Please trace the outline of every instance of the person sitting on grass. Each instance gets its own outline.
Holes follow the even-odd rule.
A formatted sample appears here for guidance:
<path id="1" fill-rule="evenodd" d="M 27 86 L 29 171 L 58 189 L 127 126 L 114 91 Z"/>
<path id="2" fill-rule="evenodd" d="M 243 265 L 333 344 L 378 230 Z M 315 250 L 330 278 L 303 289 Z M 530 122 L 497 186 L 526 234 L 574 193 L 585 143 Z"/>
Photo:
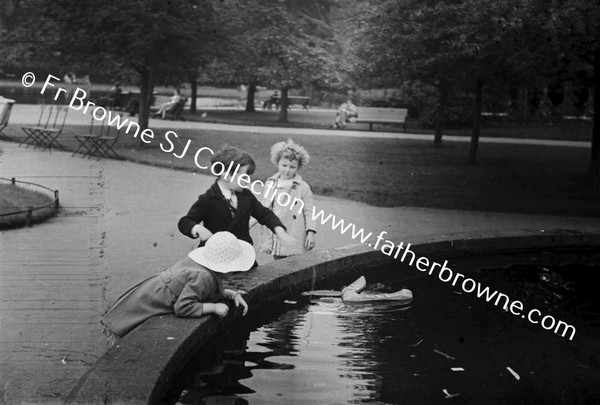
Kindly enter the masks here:
<path id="1" fill-rule="evenodd" d="M 266 179 L 265 186 L 275 190 L 270 196 L 264 194 L 261 202 L 279 217 L 291 236 L 298 241 L 294 244 L 282 244 L 277 236 L 262 226 L 260 248 L 262 252 L 272 254 L 275 260 L 298 254 L 302 254 L 315 247 L 316 226 L 313 217 L 313 196 L 310 187 L 297 172 L 308 164 L 310 157 L 306 150 L 290 139 L 286 142 L 280 142 L 273 145 L 271 149 L 271 161 L 278 169 L 278 173 Z M 286 193 L 291 197 L 288 201 L 294 201 L 294 206 L 281 206 L 277 197 L 281 192 Z"/>
<path id="2" fill-rule="evenodd" d="M 173 313 L 179 317 L 200 317 L 205 315 L 214 314 L 222 318 L 228 314 L 229 308 L 223 301 L 232 300 L 236 307 L 243 306 L 243 315 L 247 314 L 248 306 L 241 294 L 242 292 L 223 288 L 220 274 L 235 272 L 248 271 L 255 261 L 255 252 L 253 246 L 236 238 L 230 232 L 217 232 L 209 239 L 204 247 L 194 249 L 187 256 L 159 274 L 146 279 L 126 290 L 114 303 L 101 320 L 105 328 L 104 332 L 113 343 L 116 338 L 122 337 L 153 316 Z"/>
<path id="3" fill-rule="evenodd" d="M 293 244 L 297 241 L 288 235 L 284 226 L 280 220 L 272 211 L 261 204 L 250 190 L 241 186 L 237 179 L 244 174 L 251 175 L 255 169 L 255 163 L 252 157 L 246 152 L 230 146 L 225 146 L 211 157 L 211 164 L 220 163 L 227 169 L 233 161 L 233 173 L 228 177 L 228 170 L 220 175 L 215 182 L 192 206 L 186 215 L 179 220 L 178 227 L 181 233 L 191 238 L 200 238 L 200 247 L 213 233 L 221 231 L 228 231 L 232 233 L 238 238 L 251 244 L 253 243 L 249 231 L 249 225 L 250 217 L 255 218 L 259 223 L 268 227 L 285 244 Z M 234 169 L 239 166 L 239 170 Z"/>
<path id="4" fill-rule="evenodd" d="M 166 102 L 161 104 L 158 109 L 154 115 L 154 117 L 162 116 L 163 121 L 166 117 L 166 112 L 170 111 L 176 107 L 183 99 L 180 93 L 179 89 L 173 89 L 173 96 Z"/>
<path id="5" fill-rule="evenodd" d="M 358 117 L 357 110 L 356 106 L 353 103 L 351 99 L 347 99 L 347 101 L 338 108 L 333 126 L 335 128 L 344 129 L 347 122 L 350 122 L 351 118 L 355 118 Z"/>

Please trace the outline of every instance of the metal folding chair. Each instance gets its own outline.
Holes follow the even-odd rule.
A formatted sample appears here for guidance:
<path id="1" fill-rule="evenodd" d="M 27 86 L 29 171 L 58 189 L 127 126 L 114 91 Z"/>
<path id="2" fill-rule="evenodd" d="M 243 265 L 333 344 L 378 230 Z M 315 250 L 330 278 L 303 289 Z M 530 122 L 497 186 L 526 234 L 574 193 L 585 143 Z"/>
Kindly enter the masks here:
<path id="1" fill-rule="evenodd" d="M 102 157 L 106 157 L 118 159 L 121 159 L 121 156 L 113 149 L 118 140 L 120 135 L 120 128 L 118 128 L 114 131 L 114 135 L 110 135 L 111 127 L 107 125 L 106 127 L 107 129 L 105 134 L 101 136 L 94 138 L 92 142 L 92 147 L 91 154 L 98 156 L 98 160 Z"/>
<path id="2" fill-rule="evenodd" d="M 44 148 L 51 148 L 55 145 L 64 149 L 64 147 L 57 139 L 62 132 L 65 124 L 68 111 L 68 107 L 64 106 L 42 105 L 42 109 L 39 117 L 37 126 L 33 127 L 21 127 L 27 136 L 19 145 L 27 144 L 28 148 L 31 144 L 35 147 L 40 146 Z"/>
<path id="3" fill-rule="evenodd" d="M 7 134 L 3 132 L 7 125 L 10 117 L 14 102 L 14 100 L 4 98 L 0 96 L 0 109 L 1 107 L 0 116 L 0 139 L 10 140 Z"/>
<path id="4" fill-rule="evenodd" d="M 80 135 L 75 135 L 75 138 L 79 145 L 76 150 L 72 153 L 72 157 L 81 151 L 82 151 L 82 156 L 92 156 L 94 147 L 94 140 L 99 137 L 104 135 L 105 129 L 105 124 L 104 120 L 100 121 L 99 125 L 99 131 L 95 132 L 94 129 L 94 119 L 93 115 L 91 119 L 89 133 L 84 134 Z"/>
<path id="5" fill-rule="evenodd" d="M 92 156 L 97 156 L 98 160 L 103 157 L 110 157 L 120 159 L 120 155 L 114 150 L 114 146 L 118 140 L 120 133 L 120 129 L 117 129 L 115 133 L 111 135 L 111 127 L 105 124 L 103 119 L 99 124 L 100 128 L 98 132 L 94 132 L 94 118 L 92 117 L 90 128 L 90 133 L 81 135 L 76 135 L 75 138 L 79 143 L 78 148 L 73 152 L 72 157 L 83 149 L 83 156 L 91 157 Z"/>

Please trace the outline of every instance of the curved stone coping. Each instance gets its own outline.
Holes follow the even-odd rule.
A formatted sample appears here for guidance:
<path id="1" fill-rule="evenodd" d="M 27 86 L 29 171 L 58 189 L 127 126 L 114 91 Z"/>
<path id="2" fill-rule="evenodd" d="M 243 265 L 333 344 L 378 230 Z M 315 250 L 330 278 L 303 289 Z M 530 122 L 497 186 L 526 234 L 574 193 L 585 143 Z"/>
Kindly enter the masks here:
<path id="1" fill-rule="evenodd" d="M 170 383 L 170 378 L 182 369 L 188 359 L 197 354 L 210 339 L 225 328 L 232 327 L 241 316 L 241 310 L 232 310 L 225 319 L 210 317 L 195 319 L 182 319 L 171 315 L 152 318 L 121 339 L 82 377 L 66 399 L 66 403 L 159 403 Z M 324 251 L 314 252 L 273 262 L 246 273 L 231 275 L 225 282 L 229 288 L 242 288 L 249 293 L 246 297 L 252 312 L 263 305 L 315 287 L 325 281 L 358 273 L 365 274 L 371 269 L 393 264 L 396 260 L 363 245 L 355 245 Z M 418 255 L 440 260 L 461 257 L 475 257 L 493 254 L 515 254 L 533 251 L 548 250 L 558 252 L 562 250 L 591 248 L 600 246 L 600 232 L 583 232 L 564 230 L 521 230 L 510 233 L 448 235 L 412 242 L 411 249 Z"/>

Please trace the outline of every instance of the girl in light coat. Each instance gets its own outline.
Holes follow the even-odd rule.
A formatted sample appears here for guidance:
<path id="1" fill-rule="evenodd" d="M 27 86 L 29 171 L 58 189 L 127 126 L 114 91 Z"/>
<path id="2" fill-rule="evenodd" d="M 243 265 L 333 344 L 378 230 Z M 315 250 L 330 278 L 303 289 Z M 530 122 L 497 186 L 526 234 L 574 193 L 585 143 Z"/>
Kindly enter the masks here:
<path id="1" fill-rule="evenodd" d="M 315 247 L 315 222 L 313 218 L 313 197 L 310 187 L 297 172 L 308 164 L 310 158 L 305 149 L 291 140 L 280 142 L 271 147 L 271 162 L 278 167 L 278 173 L 267 179 L 261 200 L 262 204 L 271 209 L 280 219 L 290 236 L 298 242 L 294 244 L 281 243 L 280 239 L 265 227 L 261 231 L 261 252 L 269 253 L 277 260 L 291 255 L 302 254 Z"/>

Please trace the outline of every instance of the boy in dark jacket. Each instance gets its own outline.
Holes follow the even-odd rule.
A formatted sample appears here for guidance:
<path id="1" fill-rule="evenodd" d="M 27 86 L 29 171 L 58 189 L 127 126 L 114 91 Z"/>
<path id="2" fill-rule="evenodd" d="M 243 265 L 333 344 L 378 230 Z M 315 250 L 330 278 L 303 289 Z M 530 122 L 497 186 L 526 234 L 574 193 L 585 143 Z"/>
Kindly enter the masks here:
<path id="1" fill-rule="evenodd" d="M 250 190 L 242 187 L 238 183 L 237 178 L 243 174 L 251 175 L 255 169 L 255 162 L 248 153 L 233 147 L 223 147 L 220 151 L 213 155 L 210 162 L 214 165 L 217 161 L 226 168 L 230 166 L 232 162 L 234 167 L 239 166 L 239 170 L 235 170 L 233 176 L 226 177 L 230 171 L 225 171 L 205 193 L 199 196 L 198 200 L 194 203 L 187 214 L 179 220 L 178 227 L 181 233 L 191 238 L 200 238 L 200 247 L 212 234 L 222 231 L 232 232 L 237 238 L 252 244 L 252 240 L 249 232 L 249 223 L 250 217 L 254 217 L 259 223 L 266 226 L 281 239 L 282 243 L 295 243 L 294 239 L 288 235 L 282 223 L 274 213 L 260 203 Z"/>

